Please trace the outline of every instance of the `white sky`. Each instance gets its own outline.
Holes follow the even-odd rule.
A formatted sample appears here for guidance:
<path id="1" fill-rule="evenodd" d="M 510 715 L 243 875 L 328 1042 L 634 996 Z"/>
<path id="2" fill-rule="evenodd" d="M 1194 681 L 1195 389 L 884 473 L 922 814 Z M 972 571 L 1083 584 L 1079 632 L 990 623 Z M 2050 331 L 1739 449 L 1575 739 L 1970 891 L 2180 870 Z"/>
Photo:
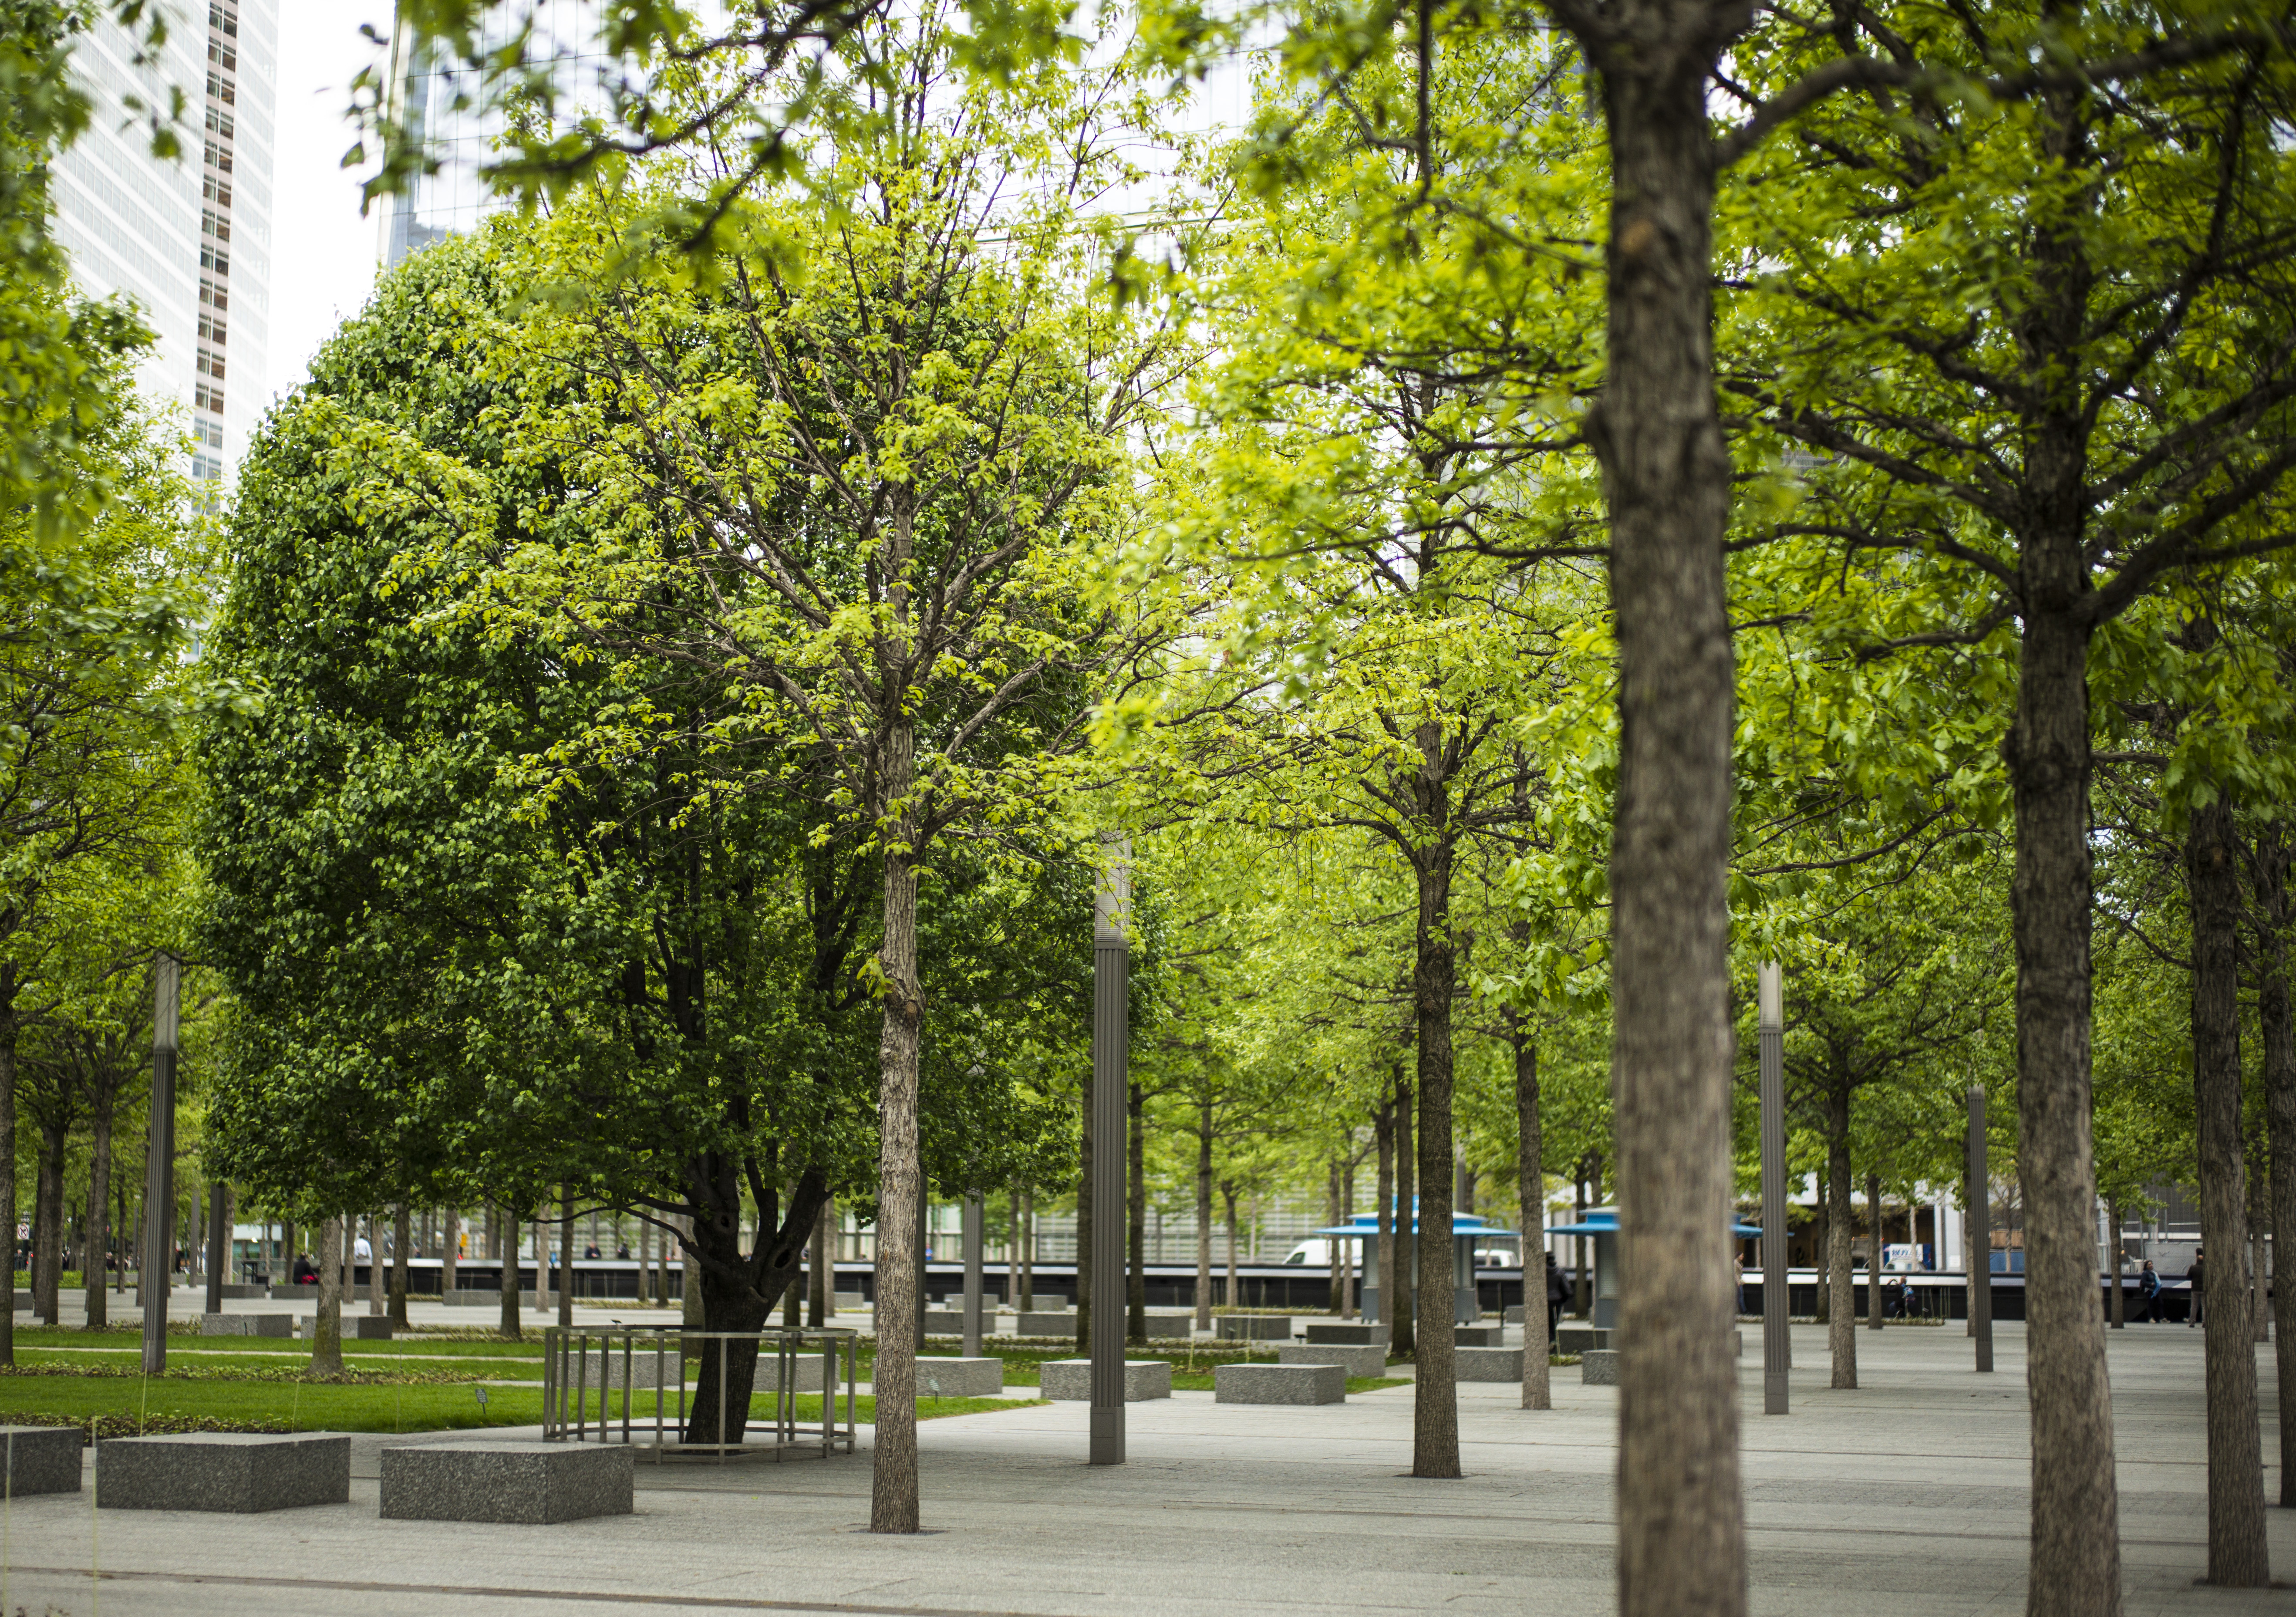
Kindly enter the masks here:
<path id="1" fill-rule="evenodd" d="M 304 381 L 309 357 L 335 327 L 362 307 L 374 279 L 379 240 L 379 218 L 359 215 L 359 176 L 338 167 L 355 135 L 343 114 L 350 79 L 376 55 L 358 29 L 370 21 L 387 37 L 391 0 L 281 0 L 273 229 L 274 253 L 267 381 L 273 396 L 282 395 Z"/>

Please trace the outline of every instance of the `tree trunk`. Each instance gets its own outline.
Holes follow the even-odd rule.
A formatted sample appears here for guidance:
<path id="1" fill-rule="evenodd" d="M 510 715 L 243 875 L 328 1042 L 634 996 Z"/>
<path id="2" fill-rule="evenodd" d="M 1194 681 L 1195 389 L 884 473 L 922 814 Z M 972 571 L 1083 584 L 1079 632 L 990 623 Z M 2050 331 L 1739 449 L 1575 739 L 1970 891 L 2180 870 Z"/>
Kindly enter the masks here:
<path id="1" fill-rule="evenodd" d="M 457 1210 L 450 1206 L 443 1210 L 441 1223 L 441 1243 L 440 1294 L 442 1302 L 455 1295 L 457 1281 L 460 1233 Z"/>
<path id="2" fill-rule="evenodd" d="M 2108 1202 L 2107 1211 L 2112 1234 L 2108 1277 L 2110 1306 L 2110 1325 L 2112 1329 L 2125 1329 L 2125 1301 L 2122 1284 L 2120 1233 L 2122 1227 L 2121 1209 L 2118 1202 Z"/>
<path id="3" fill-rule="evenodd" d="M 517 1249 L 519 1222 L 504 1206 L 496 1215 L 497 1229 L 496 1244 L 500 1247 L 501 1281 L 498 1334 L 504 1339 L 514 1341 L 522 1339 L 521 1318 L 521 1290 Z"/>
<path id="4" fill-rule="evenodd" d="M 1213 1107 L 1208 1099 L 1199 1104 L 1195 1181 L 1195 1201 L 1197 1227 L 1193 1328 L 1200 1331 L 1211 1330 L 1211 1233 L 1213 1219 Z"/>
<path id="5" fill-rule="evenodd" d="M 561 1185 L 557 1296 L 558 1326 L 562 1329 L 570 1329 L 573 1323 L 573 1301 L 575 1290 L 574 1246 L 576 1223 L 570 1186 Z"/>
<path id="6" fill-rule="evenodd" d="M 1396 1136 L 1398 1238 L 1393 1244 L 1397 1268 L 1389 1288 L 1393 1299 L 1391 1350 L 1398 1356 L 1416 1357 L 1414 1292 L 1418 1280 L 1414 1260 L 1417 1225 L 1416 1161 L 1414 1147 L 1414 1085 L 1398 1071 L 1397 1076 Z"/>
<path id="7" fill-rule="evenodd" d="M 1826 1277 L 1816 1287 L 1813 1321 L 1831 1327 L 1833 1317 L 1832 1234 L 1836 1221 L 1832 1217 L 1831 1185 L 1827 1175 L 1822 1172 L 1817 1177 L 1816 1196 L 1812 1217 L 1812 1251 L 1817 1261 L 1813 1266 L 1824 1268 Z"/>
<path id="8" fill-rule="evenodd" d="M 1336 1317 L 1343 1317 L 1344 1311 L 1341 1256 L 1346 1244 L 1341 1236 L 1332 1235 L 1327 1240 L 1327 1310 Z M 1326 1227 L 1338 1228 L 1342 1222 L 1341 1194 L 1341 1163 L 1335 1156 L 1326 1167 Z"/>
<path id="9" fill-rule="evenodd" d="M 550 1305 L 551 1267 L 548 1239 L 545 1234 L 546 1226 L 538 1214 L 547 1206 L 546 1197 L 536 1217 L 529 1222 L 536 1267 L 533 1299 L 533 1306 L 538 1318 L 544 1317 Z"/>
<path id="10" fill-rule="evenodd" d="M 1341 1265 L 1341 1317 L 1352 1320 L 1357 1315 L 1357 1241 L 1349 1236 L 1337 1243 Z M 1345 1161 L 1342 1168 L 1341 1226 L 1352 1227 L 1355 1188 L 1355 1161 L 1351 1159 Z"/>
<path id="11" fill-rule="evenodd" d="M 1378 1159 L 1378 1202 L 1377 1268 L 1380 1296 L 1379 1320 L 1390 1326 L 1390 1352 L 1398 1351 L 1391 1331 L 1396 1311 L 1390 1299 L 1395 1290 L 1398 1269 L 1397 1257 L 1394 1158 L 1393 1104 L 1383 1101 L 1375 1117 L 1374 1125 Z"/>
<path id="12" fill-rule="evenodd" d="M 110 1217 L 115 1102 L 114 1087 L 103 1083 L 94 1096 L 86 1224 L 87 1255 L 83 1263 L 86 1296 L 86 1327 L 92 1332 L 104 1330 L 108 1324 L 107 1270 L 111 1235 Z"/>
<path id="13" fill-rule="evenodd" d="M 2268 1176 L 2260 1156 L 2259 1161 L 2246 1164 L 2248 1238 L 2246 1244 L 2249 1291 L 2248 1314 L 2251 1326 L 2251 1342 L 2257 1345 L 2270 1342 L 2270 1319 L 2265 1291 L 2266 1237 L 2269 1229 L 2267 1208 L 2269 1194 Z"/>
<path id="14" fill-rule="evenodd" d="M 63 1180 L 69 1128 L 61 1122 L 43 1121 L 37 1160 L 34 1229 L 34 1313 L 53 1327 L 60 1323 L 60 1308 L 64 1194 Z M 169 1230 L 169 1254 L 172 1258 L 172 1234 Z"/>
<path id="15" fill-rule="evenodd" d="M 383 1255 L 383 1232 L 379 1219 L 371 1213 L 365 1219 L 370 1246 L 368 1274 L 369 1315 L 381 1317 L 387 1311 L 387 1280 Z"/>
<path id="16" fill-rule="evenodd" d="M 2259 999 L 2276 1256 L 2281 1234 L 2296 1242 L 2296 1006 L 2292 1006 L 2287 929 L 2291 918 L 2285 882 L 2290 851 L 2284 827 L 2276 821 L 2258 838 L 2257 883 L 2266 923 L 2262 931 Z M 2296 1283 L 2273 1285 L 2271 1301 L 2276 1326 L 2276 1363 L 2279 1410 L 2296 1412 Z M 2282 1508 L 2296 1508 L 2296 1417 L 2278 1420 Z"/>
<path id="17" fill-rule="evenodd" d="M 1232 1309 L 1241 1305 L 1238 1292 L 1238 1227 L 1235 1187 L 1232 1180 L 1221 1185 L 1227 1234 L 1224 1304 Z"/>
<path id="18" fill-rule="evenodd" d="M 833 1201 L 824 1200 L 821 1211 L 816 1218 L 810 1242 L 808 1325 L 815 1329 L 825 1326 L 833 1312 L 834 1278 L 832 1266 L 831 1238 L 832 1224 L 835 1215 Z"/>
<path id="19" fill-rule="evenodd" d="M 338 1215 L 324 1221 L 320 1227 L 317 1263 L 319 1270 L 318 1308 L 314 1318 L 309 1372 L 316 1375 L 332 1376 L 342 1374 L 341 1330 L 342 1293 L 341 1261 L 346 1244 L 346 1219 Z"/>
<path id="20" fill-rule="evenodd" d="M 2025 436 L 2026 504 L 2034 515 L 2019 538 L 2018 608 L 2022 623 L 2017 709 L 2005 748 L 2015 808 L 2012 911 L 2017 968 L 2019 1177 L 2023 1193 L 2029 1390 L 2032 1421 L 2030 1617 L 2120 1617 L 2121 1601 L 2112 1413 L 2094 1256 L 2095 1177 L 2091 1129 L 2092 968 L 2091 744 L 2087 674 L 2091 626 L 2084 438 L 2079 395 L 2089 299 L 2079 238 L 2086 225 L 2040 227 L 2028 250 L 2038 287 L 2023 342 L 2028 368 L 2055 397 Z M 2084 166 L 2071 118 L 2052 104 L 2051 156 L 2073 171 Z M 2060 104 L 2069 93 L 2051 90 L 2044 99 Z"/>
<path id="21" fill-rule="evenodd" d="M 1456 1373 L 1456 1292 L 1453 1231 L 1454 1161 L 1452 1003 L 1456 986 L 1456 945 L 1450 931 L 1451 843 L 1443 838 L 1423 852 L 1414 986 L 1418 1097 L 1417 1342 L 1414 1387 L 1414 1477 L 1449 1479 L 1461 1476 Z M 1422 785 L 1422 803 L 1429 821 L 1440 826 L 1447 818 L 1447 800 L 1437 785 Z M 1442 739 L 1431 725 L 1420 733 L 1421 753 L 1433 769 Z"/>
<path id="22" fill-rule="evenodd" d="M 1870 1233 L 1866 1317 L 1869 1329 L 1878 1331 L 1883 1328 L 1882 1300 L 1882 1269 L 1884 1238 L 1882 1212 L 1881 1183 L 1878 1174 L 1868 1172 L 1866 1181 Z"/>
<path id="23" fill-rule="evenodd" d="M 1584 1234 L 1573 1236 L 1572 1317 L 1586 1322 L 1591 1319 L 1592 1285 L 1588 1261 L 1589 1242 Z M 1574 1186 L 1574 1224 L 1584 1225 L 1588 1206 L 1587 1159 L 1581 1158 Z"/>
<path id="24" fill-rule="evenodd" d="M 1076 1352 L 1079 1358 L 1090 1356 L 1093 1198 L 1092 1194 L 1094 1158 L 1090 1092 L 1087 1085 L 1080 1112 L 1080 1176 L 1077 1192 L 1076 1244 Z"/>
<path id="25" fill-rule="evenodd" d="M 14 1005 L 20 981 L 15 964 L 0 961 L 0 1218 L 4 1218 L 5 1260 L 0 1262 L 0 1367 L 15 1365 L 13 1342 L 15 1231 L 18 1224 L 16 1052 L 19 1024 Z"/>
<path id="26" fill-rule="evenodd" d="M 402 1201 L 397 1205 L 393 1227 L 394 1251 L 392 1256 L 390 1307 L 390 1316 L 396 1327 L 404 1329 L 407 1325 L 410 1247 L 412 1243 L 410 1208 Z"/>
<path id="27" fill-rule="evenodd" d="M 1033 1268 L 1035 1254 L 1035 1231 L 1033 1213 L 1033 1186 L 1024 1186 L 1021 1192 L 1018 1234 L 1021 1244 L 1020 1305 L 1022 1310 L 1033 1309 L 1035 1301 L 1033 1293 Z"/>
<path id="28" fill-rule="evenodd" d="M 1552 1408 L 1547 1335 L 1549 1318 L 1542 1241 L 1534 1234 L 1544 1227 L 1543 1131 L 1537 1048 L 1518 1015 L 1509 1013 L 1507 1022 L 1514 1060 L 1515 1098 L 1518 1120 L 1518 1171 L 1523 1306 L 1523 1369 L 1521 1408 L 1541 1411 Z"/>
<path id="29" fill-rule="evenodd" d="M 1727 960 L 1734 670 L 1723 566 L 1732 470 L 1714 401 L 1710 295 L 1714 158 L 1709 136 L 1708 74 L 1751 9 L 1690 0 L 1629 0 L 1618 10 L 1561 6 L 1601 79 L 1611 174 L 1607 250 L 1607 377 L 1587 431 L 1602 469 L 1610 521 L 1610 581 L 1617 643 L 1620 738 L 1610 873 L 1614 1108 L 1622 1271 L 1619 1507 L 1620 1610 L 1628 1617 L 1743 1613 L 1747 1568 L 1737 1449 L 1738 1374 L 1727 1349 L 1733 1318 L 1731 1099 L 1733 1050 Z"/>
<path id="30" fill-rule="evenodd" d="M 2245 1262 L 2245 1170 L 2242 1145 L 2238 929 L 2240 915 L 2238 848 L 2232 808 L 2222 800 L 2192 810 L 2186 835 L 2185 867 L 2192 938 L 2192 1024 L 2205 1280 L 2205 1369 L 2209 1497 L 2208 1581 L 2218 1587 L 2264 1587 L 2268 1581 L 2258 1407 Z"/>
<path id="31" fill-rule="evenodd" d="M 1848 1133 L 1849 1094 L 1845 1085 L 1830 1088 L 1825 1103 L 1828 1155 L 1828 1205 L 1827 1279 L 1829 1343 L 1832 1358 L 1832 1386 L 1836 1389 L 1857 1389 L 1856 1301 L 1852 1265 L 1853 1225 L 1850 1206 L 1850 1167 Z"/>
<path id="32" fill-rule="evenodd" d="M 880 953 L 884 1003 L 881 1044 L 880 1114 L 881 1131 L 875 1381 L 876 1416 L 870 1531 L 883 1533 L 915 1533 L 920 1528 L 916 1419 L 917 1306 L 922 1278 L 916 1232 L 922 1192 L 918 1109 L 918 1081 L 922 1005 L 916 952 L 916 875 L 906 852 L 889 849 L 884 860 L 883 939 Z M 905 723 L 888 726 L 883 792 L 888 803 L 901 804 L 910 792 L 912 734 Z M 889 838 L 902 850 L 914 845 L 914 835 L 902 826 Z"/>
<path id="33" fill-rule="evenodd" d="M 1129 1262 L 1127 1292 L 1128 1317 L 1127 1335 L 1130 1342 L 1146 1344 L 1145 1251 L 1144 1099 L 1139 1084 L 1128 1085 L 1128 1248 Z"/>

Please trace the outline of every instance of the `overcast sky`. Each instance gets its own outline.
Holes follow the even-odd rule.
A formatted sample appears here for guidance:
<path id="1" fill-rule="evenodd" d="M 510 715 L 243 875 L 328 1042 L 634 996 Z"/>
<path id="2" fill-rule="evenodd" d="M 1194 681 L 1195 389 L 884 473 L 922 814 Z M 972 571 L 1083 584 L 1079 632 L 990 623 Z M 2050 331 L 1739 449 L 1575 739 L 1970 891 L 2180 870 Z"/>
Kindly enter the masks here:
<path id="1" fill-rule="evenodd" d="M 370 22 L 387 34 L 390 0 L 283 0 L 280 6 L 279 64 L 268 383 L 274 397 L 302 382 L 310 356 L 341 320 L 359 310 L 373 283 L 377 261 L 378 219 L 359 214 L 359 176 L 339 167 L 355 135 L 343 116 L 350 79 L 374 57 L 374 48 L 360 37 L 360 24 Z"/>

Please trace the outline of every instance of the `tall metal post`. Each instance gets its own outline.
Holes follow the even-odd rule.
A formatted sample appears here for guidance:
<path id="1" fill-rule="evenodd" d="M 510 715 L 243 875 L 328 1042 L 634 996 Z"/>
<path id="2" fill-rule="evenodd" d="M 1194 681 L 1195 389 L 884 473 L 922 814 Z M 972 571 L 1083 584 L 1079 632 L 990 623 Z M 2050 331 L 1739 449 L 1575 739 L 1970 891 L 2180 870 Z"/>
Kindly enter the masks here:
<path id="1" fill-rule="evenodd" d="M 1771 1416 L 1789 1414 L 1790 1316 L 1783 1076 L 1783 991 L 1781 965 L 1772 961 L 1758 967 L 1758 994 L 1763 1232 L 1761 1240 L 1765 1414 Z"/>
<path id="2" fill-rule="evenodd" d="M 1972 1285 L 1970 1302 L 1977 1373 L 1989 1373 L 1994 1369 L 1990 1282 L 1989 1183 L 1986 1120 L 1987 1096 L 1981 1085 L 1972 1085 L 1968 1091 L 1968 1131 L 1967 1150 Z"/>
<path id="3" fill-rule="evenodd" d="M 179 1042 L 180 962 L 169 953 L 157 953 L 153 964 L 153 1069 L 149 1106 L 149 1143 L 142 1260 L 145 1279 L 143 1319 L 143 1367 L 146 1374 L 161 1374 L 166 1368 L 166 1328 L 173 1258 L 173 1163 L 175 1136 L 175 1080 Z"/>
<path id="4" fill-rule="evenodd" d="M 1124 1346 L 1127 1131 L 1129 839 L 1109 838 L 1110 862 L 1100 882 L 1095 899 L 1092 1120 L 1093 1136 L 1093 1202 L 1090 1363 L 1089 1464 L 1098 1465 L 1125 1463 Z"/>
<path id="5" fill-rule="evenodd" d="M 983 1263 L 984 1210 L 981 1195 L 977 1192 L 967 1194 L 962 1206 L 962 1242 L 964 1269 L 963 1310 L 964 1355 L 968 1358 L 980 1357 L 983 1334 Z"/>

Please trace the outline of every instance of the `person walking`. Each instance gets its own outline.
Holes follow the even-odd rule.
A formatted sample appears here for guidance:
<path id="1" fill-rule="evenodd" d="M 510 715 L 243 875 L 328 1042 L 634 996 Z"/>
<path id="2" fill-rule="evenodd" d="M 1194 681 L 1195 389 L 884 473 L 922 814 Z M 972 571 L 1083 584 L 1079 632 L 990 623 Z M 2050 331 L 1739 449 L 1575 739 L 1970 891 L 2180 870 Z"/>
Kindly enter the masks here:
<path id="1" fill-rule="evenodd" d="M 1550 1349 L 1555 1344 L 1560 1315 L 1568 1294 L 1568 1290 L 1563 1280 L 1554 1254 L 1550 1251 L 1545 1256 L 1548 1339 Z"/>
<path id="2" fill-rule="evenodd" d="M 2190 1300 L 2186 1324 L 2189 1329 L 2202 1323 L 2204 1308 L 2204 1255 L 2202 1248 L 2196 1245 L 2192 1264 L 2186 1277 L 2190 1286 Z"/>
<path id="3" fill-rule="evenodd" d="M 2139 1304 L 2137 1320 L 2141 1323 L 2157 1323 L 2157 1301 L 2161 1289 L 2161 1280 L 2152 1260 L 2148 1259 L 2143 1261 L 2137 1290 Z"/>

